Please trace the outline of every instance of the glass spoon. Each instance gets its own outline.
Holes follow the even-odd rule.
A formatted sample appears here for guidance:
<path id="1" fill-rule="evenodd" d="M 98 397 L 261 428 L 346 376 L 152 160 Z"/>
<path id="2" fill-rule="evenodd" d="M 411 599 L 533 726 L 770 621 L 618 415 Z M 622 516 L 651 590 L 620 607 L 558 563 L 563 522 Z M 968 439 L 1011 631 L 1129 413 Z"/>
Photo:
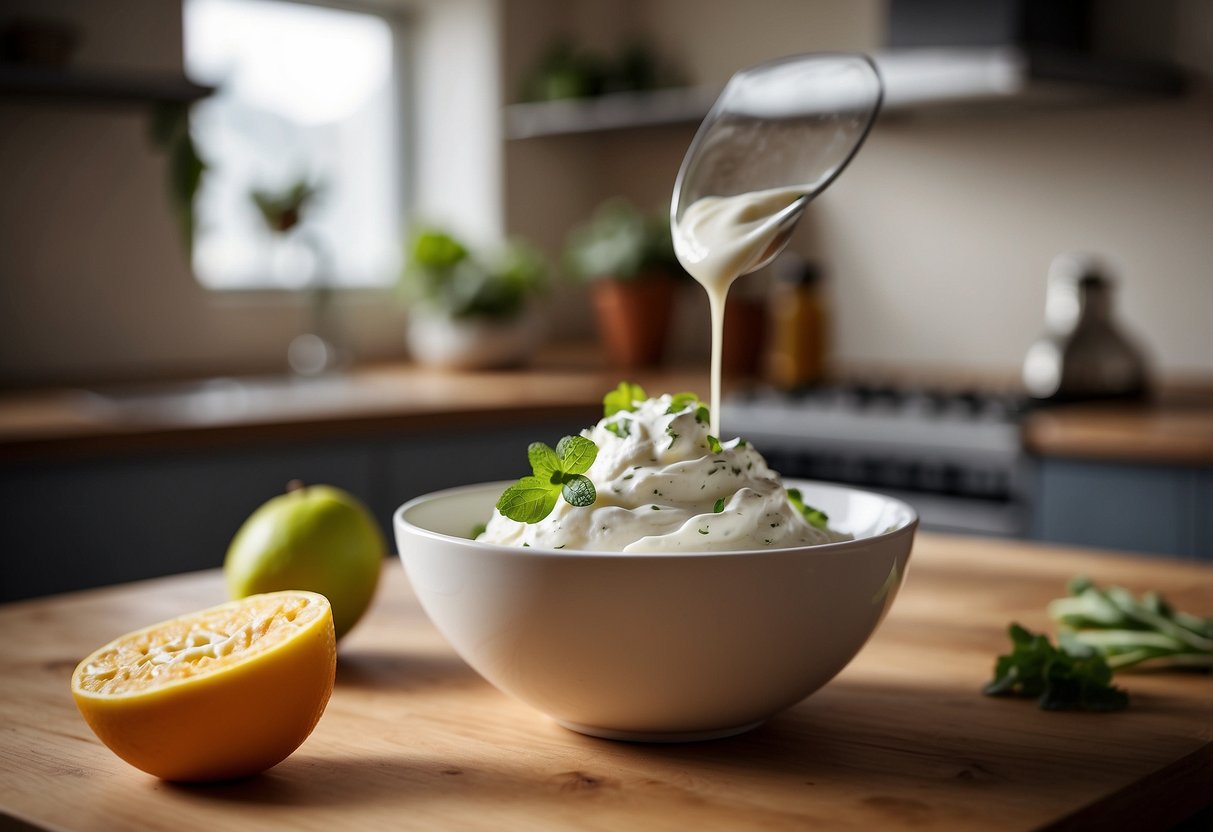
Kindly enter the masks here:
<path id="1" fill-rule="evenodd" d="M 724 309 L 728 288 L 736 278 L 765 266 L 784 249 L 807 204 L 834 181 L 858 151 L 878 114 L 883 95 L 882 81 L 871 58 L 860 54 L 822 53 L 786 57 L 739 71 L 729 81 L 693 138 L 675 181 L 670 214 L 676 254 L 683 267 L 707 289 L 712 318 L 711 432 L 719 437 L 720 383 Z"/>

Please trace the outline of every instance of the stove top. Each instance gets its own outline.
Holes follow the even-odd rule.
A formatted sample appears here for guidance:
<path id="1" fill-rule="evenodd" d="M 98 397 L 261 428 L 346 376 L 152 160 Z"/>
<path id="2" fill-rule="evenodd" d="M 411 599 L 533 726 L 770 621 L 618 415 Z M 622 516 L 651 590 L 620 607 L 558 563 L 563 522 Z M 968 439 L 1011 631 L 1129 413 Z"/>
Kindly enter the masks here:
<path id="1" fill-rule="evenodd" d="M 1021 439 L 1020 422 L 1027 400 L 1016 395 L 968 390 L 959 391 L 854 383 L 825 385 L 791 393 L 765 389 L 730 397 L 723 403 L 721 418 L 727 433 L 752 440 L 775 469 L 787 476 L 842 482 L 872 488 L 902 497 L 918 508 L 927 527 L 1006 534 L 1025 532 L 1026 459 Z"/>

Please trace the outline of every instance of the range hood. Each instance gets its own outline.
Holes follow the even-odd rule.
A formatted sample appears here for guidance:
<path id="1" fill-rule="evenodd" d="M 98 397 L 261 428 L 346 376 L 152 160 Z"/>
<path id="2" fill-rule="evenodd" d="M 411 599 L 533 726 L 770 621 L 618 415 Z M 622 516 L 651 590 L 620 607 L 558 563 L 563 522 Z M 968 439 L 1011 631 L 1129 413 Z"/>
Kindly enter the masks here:
<path id="1" fill-rule="evenodd" d="M 1119 2 L 1099 4 L 1088 0 L 889 0 L 887 48 L 875 57 L 885 83 L 885 109 L 891 111 L 917 111 L 938 106 L 1004 103 L 1019 105 L 1074 105 L 1134 97 L 1175 95 L 1184 90 L 1185 74 L 1179 66 L 1142 57 L 1142 49 L 1122 40 L 1111 50 L 1100 34 L 1117 29 L 1099 14 L 1135 12 Z M 1156 31 L 1172 22 L 1167 2 L 1137 5 L 1135 14 L 1147 16 L 1138 21 L 1141 32 Z M 1131 32 L 1135 25 L 1118 27 Z"/>

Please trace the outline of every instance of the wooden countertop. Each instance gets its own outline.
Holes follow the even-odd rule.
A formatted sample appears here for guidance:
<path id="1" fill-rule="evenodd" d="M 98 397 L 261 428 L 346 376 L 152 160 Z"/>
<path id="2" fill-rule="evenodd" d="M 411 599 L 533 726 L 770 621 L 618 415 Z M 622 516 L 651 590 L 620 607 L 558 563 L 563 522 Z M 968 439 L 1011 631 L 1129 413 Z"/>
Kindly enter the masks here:
<path id="1" fill-rule="evenodd" d="M 336 691 L 315 732 L 294 755 L 264 775 L 223 785 L 187 786 L 159 782 L 122 762 L 96 741 L 72 705 L 68 683 L 75 662 L 106 640 L 125 631 L 224 599 L 219 573 L 206 572 L 0 606 L 0 738 L 0 825 L 67 830 L 172 828 L 177 830 L 482 829 L 941 829 L 1164 829 L 1213 802 L 1213 677 L 1186 673 L 1120 674 L 1118 681 L 1133 697 L 1129 710 L 1110 714 L 1043 712 L 1030 701 L 986 698 L 978 692 L 1006 642 L 1007 622 L 1051 631 L 1044 608 L 1074 573 L 1137 590 L 1158 589 L 1181 607 L 1204 615 L 1213 612 L 1213 569 L 1188 563 L 921 534 L 905 587 L 880 630 L 855 661 L 825 688 L 748 735 L 709 743 L 667 746 L 617 743 L 574 734 L 491 688 L 454 655 L 421 612 L 397 562 L 388 563 L 384 585 L 368 617 L 341 646 Z"/>
<path id="2" fill-rule="evenodd" d="M 0 394 L 0 460 L 60 458 L 259 442 L 361 437 L 440 428 L 451 429 L 549 421 L 592 421 L 599 417 L 602 394 L 626 377 L 655 392 L 694 390 L 707 395 L 707 368 L 624 371 L 606 369 L 594 348 L 576 345 L 545 352 L 533 366 L 517 370 L 485 372 L 445 372 L 404 364 L 370 365 L 339 376 L 308 380 L 281 376 L 82 390 L 68 389 Z M 1029 412 L 1023 423 L 1025 447 L 1039 455 L 1156 464 L 1213 465 L 1213 391 L 1204 388 L 1143 405 L 1111 404 L 1070 405 Z"/>
<path id="3" fill-rule="evenodd" d="M 514 370 L 467 372 L 440 371 L 403 363 L 365 366 L 341 375 L 309 379 L 288 376 L 214 379 L 202 382 L 85 390 L 52 390 L 0 395 L 0 459 L 23 460 L 259 442 L 361 437 L 433 429 L 454 429 L 577 419 L 589 424 L 601 417 L 602 395 L 626 377 L 653 391 L 695 390 L 707 395 L 707 370 L 610 370 L 584 349 L 550 353 L 536 366 Z"/>
<path id="4" fill-rule="evenodd" d="M 1213 401 L 1190 399 L 1140 404 L 1078 404 L 1040 410 L 1030 413 L 1024 424 L 1025 446 L 1033 453 L 1041 456 L 1149 464 L 1213 466 Z"/>

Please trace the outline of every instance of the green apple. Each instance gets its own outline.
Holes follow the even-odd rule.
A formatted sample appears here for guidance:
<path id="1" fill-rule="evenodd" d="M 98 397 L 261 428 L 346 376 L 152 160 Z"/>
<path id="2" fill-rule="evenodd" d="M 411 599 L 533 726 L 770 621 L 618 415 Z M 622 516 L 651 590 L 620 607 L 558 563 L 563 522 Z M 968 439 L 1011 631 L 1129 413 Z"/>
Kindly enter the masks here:
<path id="1" fill-rule="evenodd" d="M 366 611 L 373 598 L 386 548 L 384 538 L 373 516 L 355 497 L 337 488 L 325 485 L 302 486 L 294 483 L 288 493 L 275 497 L 257 509 L 238 530 L 227 551 L 224 570 L 231 598 L 282 590 L 307 590 L 326 595 L 331 605 L 337 639 L 347 633 Z"/>

